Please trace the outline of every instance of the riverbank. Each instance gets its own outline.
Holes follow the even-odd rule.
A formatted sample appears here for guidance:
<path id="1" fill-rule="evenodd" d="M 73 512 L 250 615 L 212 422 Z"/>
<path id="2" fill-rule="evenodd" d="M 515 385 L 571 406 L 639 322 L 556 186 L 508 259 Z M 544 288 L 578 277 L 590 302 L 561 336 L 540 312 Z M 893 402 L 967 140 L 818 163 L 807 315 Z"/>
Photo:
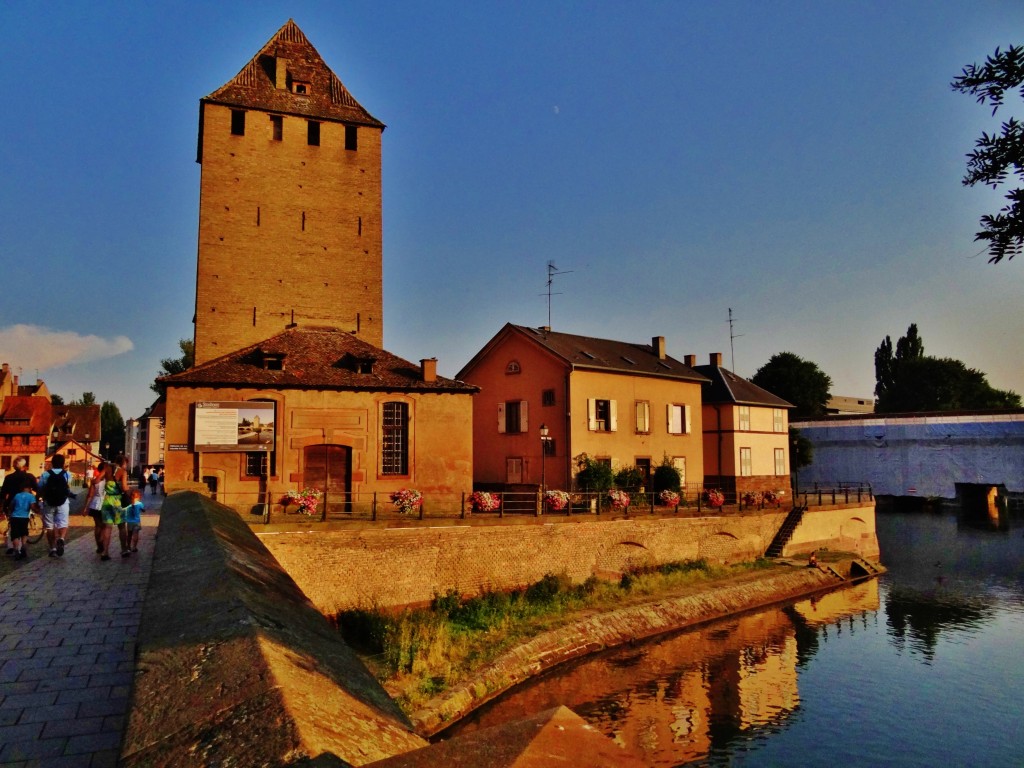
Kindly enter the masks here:
<path id="1" fill-rule="evenodd" d="M 621 645 L 705 623 L 716 619 L 836 588 L 844 583 L 857 559 L 850 555 L 832 554 L 822 559 L 821 568 L 807 568 L 804 561 L 779 561 L 767 567 L 732 573 L 723 577 L 671 587 L 659 594 L 633 595 L 625 594 L 614 608 L 588 609 L 561 617 L 556 626 L 521 642 L 482 667 L 467 672 L 463 678 L 446 690 L 407 713 L 416 732 L 423 737 L 434 736 L 479 707 L 519 684 L 560 664 Z M 386 690 L 397 702 L 409 698 L 400 674 L 394 679 L 383 681 Z M 868 564 L 868 570 L 880 571 L 882 567 Z"/>

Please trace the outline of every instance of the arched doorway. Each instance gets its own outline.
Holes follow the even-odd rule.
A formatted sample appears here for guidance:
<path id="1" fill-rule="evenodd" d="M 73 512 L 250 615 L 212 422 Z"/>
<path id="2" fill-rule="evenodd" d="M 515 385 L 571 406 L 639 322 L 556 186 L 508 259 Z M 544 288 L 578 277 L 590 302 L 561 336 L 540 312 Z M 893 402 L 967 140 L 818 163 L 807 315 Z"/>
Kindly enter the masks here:
<path id="1" fill-rule="evenodd" d="M 351 490 L 352 467 L 351 458 L 351 447 L 331 444 L 306 445 L 303 454 L 303 487 L 314 487 L 325 493 L 325 513 L 350 512 L 352 507 Z"/>

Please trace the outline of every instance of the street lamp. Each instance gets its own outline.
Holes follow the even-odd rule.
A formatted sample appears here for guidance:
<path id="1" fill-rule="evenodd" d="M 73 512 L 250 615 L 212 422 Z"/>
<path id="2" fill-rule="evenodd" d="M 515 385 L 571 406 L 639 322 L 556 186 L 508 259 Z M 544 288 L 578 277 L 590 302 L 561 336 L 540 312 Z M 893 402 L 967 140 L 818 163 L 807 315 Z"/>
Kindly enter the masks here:
<path id="1" fill-rule="evenodd" d="M 798 452 L 799 439 L 795 436 L 792 441 L 792 449 L 790 459 L 794 474 L 794 501 L 799 492 L 799 485 Z"/>
<path id="2" fill-rule="evenodd" d="M 542 494 L 546 489 L 546 461 L 547 445 L 549 430 L 546 424 L 541 423 L 540 430 L 542 453 L 542 481 L 541 486 Z"/>

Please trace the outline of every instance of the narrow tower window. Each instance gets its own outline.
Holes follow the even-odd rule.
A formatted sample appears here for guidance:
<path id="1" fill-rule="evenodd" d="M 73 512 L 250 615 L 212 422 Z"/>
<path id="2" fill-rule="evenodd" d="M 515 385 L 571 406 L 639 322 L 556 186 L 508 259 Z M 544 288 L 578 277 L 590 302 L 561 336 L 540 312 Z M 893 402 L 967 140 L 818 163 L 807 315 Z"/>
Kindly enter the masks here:
<path id="1" fill-rule="evenodd" d="M 362 218 L 358 216 L 357 232 L 358 236 L 362 236 Z"/>
<path id="2" fill-rule="evenodd" d="M 257 227 L 259 227 L 261 223 L 261 209 L 258 205 L 256 215 L 256 223 Z"/>
<path id="3" fill-rule="evenodd" d="M 357 150 L 357 126 L 345 125 L 345 149 L 348 150 L 353 151 Z"/>
<path id="4" fill-rule="evenodd" d="M 279 115 L 271 115 L 270 119 L 272 127 L 272 140 L 281 142 L 283 133 L 283 118 Z"/>
<path id="5" fill-rule="evenodd" d="M 231 135 L 243 136 L 245 133 L 245 118 L 246 112 L 243 110 L 231 110 Z"/>
<path id="6" fill-rule="evenodd" d="M 301 223 L 301 230 L 305 232 L 306 226 L 306 212 L 304 211 L 302 212 Z"/>
<path id="7" fill-rule="evenodd" d="M 308 145 L 313 146 L 320 146 L 320 123 L 316 121 L 308 121 L 307 140 Z"/>

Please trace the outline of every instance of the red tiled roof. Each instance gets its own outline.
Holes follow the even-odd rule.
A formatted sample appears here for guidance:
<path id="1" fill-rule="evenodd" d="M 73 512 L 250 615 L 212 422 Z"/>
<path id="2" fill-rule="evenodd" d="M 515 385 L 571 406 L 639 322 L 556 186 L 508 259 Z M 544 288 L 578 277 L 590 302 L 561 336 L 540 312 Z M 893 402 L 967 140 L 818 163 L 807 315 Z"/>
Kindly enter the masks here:
<path id="1" fill-rule="evenodd" d="M 384 128 L 384 124 L 368 113 L 354 98 L 324 61 L 293 20 L 289 19 L 246 66 L 231 80 L 200 101 L 220 104 Z M 287 67 L 292 79 L 309 84 L 309 92 L 301 95 L 275 86 L 276 61 L 279 57 L 288 61 Z"/>
<path id="2" fill-rule="evenodd" d="M 73 439 L 82 443 L 99 442 L 101 433 L 100 405 L 79 405 L 75 406 L 61 405 L 52 407 L 53 428 L 59 432 L 58 440 L 66 440 Z"/>
<path id="3" fill-rule="evenodd" d="M 50 430 L 52 407 L 48 398 L 35 396 L 11 396 L 4 398 L 0 414 L 0 435 L 49 435 Z"/>
<path id="4" fill-rule="evenodd" d="M 178 374 L 157 379 L 169 386 L 227 386 L 281 389 L 306 388 L 373 391 L 395 390 L 473 393 L 476 387 L 439 376 L 432 382 L 423 381 L 421 367 L 367 343 L 347 332 L 331 328 L 295 327 L 258 343 L 207 362 Z M 264 367 L 280 359 L 283 370 Z M 367 366 L 371 369 L 367 372 L 359 372 Z"/>
<path id="5" fill-rule="evenodd" d="M 692 368 L 669 356 L 660 359 L 652 344 L 624 342 L 556 332 L 543 329 L 508 324 L 456 375 L 462 377 L 480 360 L 491 346 L 506 333 L 518 333 L 556 355 L 573 369 L 599 369 L 617 373 L 661 377 L 706 384 L 707 379 Z"/>
<path id="6" fill-rule="evenodd" d="M 694 368 L 711 379 L 711 386 L 704 390 L 703 403 L 730 403 L 780 408 L 795 408 L 792 404 L 753 383 L 722 367 L 713 365 L 701 365 Z"/>

